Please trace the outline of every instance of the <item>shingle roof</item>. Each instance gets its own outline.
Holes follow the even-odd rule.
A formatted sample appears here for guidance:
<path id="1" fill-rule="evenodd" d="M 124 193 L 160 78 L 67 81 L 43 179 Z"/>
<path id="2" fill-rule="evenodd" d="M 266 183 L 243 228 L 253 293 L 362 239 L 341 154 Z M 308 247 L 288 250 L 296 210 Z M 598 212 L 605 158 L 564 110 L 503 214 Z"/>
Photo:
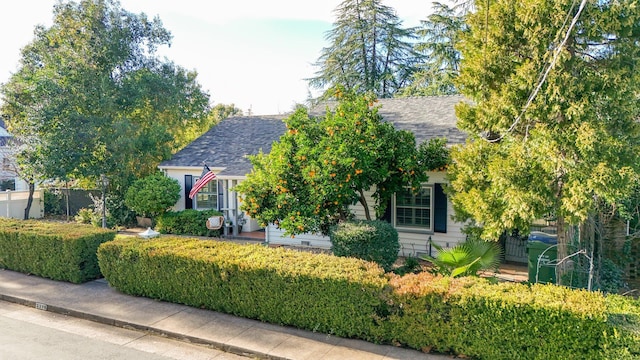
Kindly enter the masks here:
<path id="1" fill-rule="evenodd" d="M 378 112 L 385 120 L 393 123 L 396 128 L 413 132 L 418 144 L 431 139 L 446 137 L 448 144 L 463 144 L 467 136 L 456 127 L 455 105 L 464 100 L 464 96 L 454 95 L 448 96 L 435 96 L 379 99 L 376 105 L 380 106 Z M 327 105 L 316 107 L 311 113 L 317 115 L 324 113 Z M 330 108 L 336 103 L 327 103 Z"/>
<path id="2" fill-rule="evenodd" d="M 161 163 L 160 167 L 181 166 L 189 166 L 200 167 L 205 161 L 210 167 L 225 168 L 221 175 L 236 176 L 243 176 L 249 173 L 252 167 L 246 155 L 258 153 L 261 148 L 264 153 L 270 152 L 272 143 L 280 138 L 286 129 L 282 120 L 289 114 L 270 116 L 231 117 L 224 120 L 176 154 L 171 159 Z M 461 96 L 434 96 L 432 97 L 420 97 L 381 99 L 376 104 L 380 106 L 379 113 L 385 121 L 391 121 L 396 128 L 412 131 L 418 144 L 433 138 L 447 138 L 449 144 L 459 144 L 464 142 L 466 137 L 456 126 L 455 105 L 465 99 Z M 310 110 L 311 115 L 322 115 L 326 110 L 327 104 Z"/>
<path id="3" fill-rule="evenodd" d="M 171 159 L 161 163 L 160 167 L 181 166 L 189 166 L 200 167 L 205 163 L 211 167 L 224 167 L 222 174 L 230 176 L 243 176 L 251 171 L 252 166 L 246 155 L 256 154 L 261 150 L 266 153 L 270 152 L 272 143 L 280 138 L 286 129 L 283 120 L 286 115 L 277 115 L 275 116 L 263 116 L 233 117 L 225 119 L 176 154 Z"/>

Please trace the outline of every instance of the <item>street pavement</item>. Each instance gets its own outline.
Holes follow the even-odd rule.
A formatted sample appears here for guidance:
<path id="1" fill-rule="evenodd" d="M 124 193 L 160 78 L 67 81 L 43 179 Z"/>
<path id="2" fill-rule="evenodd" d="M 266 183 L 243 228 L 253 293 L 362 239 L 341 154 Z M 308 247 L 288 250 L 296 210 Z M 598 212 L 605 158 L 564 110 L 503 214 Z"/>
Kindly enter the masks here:
<path id="1" fill-rule="evenodd" d="M 112 288 L 102 279 L 80 284 L 61 282 L 0 269 L 0 300 L 59 314 L 127 329 L 132 329 L 221 350 L 228 353 L 254 358 L 274 360 L 330 359 L 343 360 L 347 359 L 380 360 L 436 360 L 451 359 L 451 356 L 428 354 L 409 349 L 386 345 L 380 345 L 358 340 L 342 338 L 289 327 L 279 326 L 202 309 L 123 294 Z"/>
<path id="2" fill-rule="evenodd" d="M 3 301 L 0 302 L 0 360 L 32 360 L 53 359 L 76 360 L 105 360 L 124 359 L 147 360 L 247 360 L 248 358 L 203 346 L 196 345 L 135 330 L 121 328 L 28 307 Z"/>

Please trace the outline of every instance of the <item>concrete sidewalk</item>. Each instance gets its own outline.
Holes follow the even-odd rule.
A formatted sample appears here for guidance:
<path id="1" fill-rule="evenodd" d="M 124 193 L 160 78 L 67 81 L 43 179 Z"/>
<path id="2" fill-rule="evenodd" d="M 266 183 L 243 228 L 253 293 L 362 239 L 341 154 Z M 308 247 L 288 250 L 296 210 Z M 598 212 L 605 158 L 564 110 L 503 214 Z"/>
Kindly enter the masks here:
<path id="1" fill-rule="evenodd" d="M 392 346 L 378 345 L 359 340 L 347 339 L 293 328 L 274 325 L 202 309 L 123 294 L 110 287 L 103 278 L 80 285 L 56 281 L 0 269 L 0 300 L 7 301 L 110 325 L 146 331 L 176 339 L 209 346 L 232 353 L 264 359 L 335 359 L 339 360 L 350 359 L 382 360 L 399 359 L 426 359 L 431 360 L 453 358 L 448 356 L 427 354 L 417 351 Z"/>

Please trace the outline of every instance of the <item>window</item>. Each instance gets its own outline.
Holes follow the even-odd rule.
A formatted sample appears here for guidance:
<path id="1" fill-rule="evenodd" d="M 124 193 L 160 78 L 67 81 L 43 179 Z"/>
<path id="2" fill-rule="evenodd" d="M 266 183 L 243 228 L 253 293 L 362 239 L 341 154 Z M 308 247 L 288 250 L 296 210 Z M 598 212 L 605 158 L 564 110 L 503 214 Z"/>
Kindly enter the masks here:
<path id="1" fill-rule="evenodd" d="M 432 186 L 423 185 L 417 193 L 412 192 L 410 188 L 407 188 L 402 191 L 396 193 L 395 200 L 395 211 L 394 218 L 395 226 L 399 228 L 403 228 L 432 231 L 433 215 L 432 211 L 433 207 L 433 198 L 432 194 L 433 190 Z"/>
<path id="2" fill-rule="evenodd" d="M 212 180 L 207 183 L 197 194 L 194 200 L 195 200 L 194 208 L 199 210 L 210 209 L 218 209 L 218 181 Z"/>

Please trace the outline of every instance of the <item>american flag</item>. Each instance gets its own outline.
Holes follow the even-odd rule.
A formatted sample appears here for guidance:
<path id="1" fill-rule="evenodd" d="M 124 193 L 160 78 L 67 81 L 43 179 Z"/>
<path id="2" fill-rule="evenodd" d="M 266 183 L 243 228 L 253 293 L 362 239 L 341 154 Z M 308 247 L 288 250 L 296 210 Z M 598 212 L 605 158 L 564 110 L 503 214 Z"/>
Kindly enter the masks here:
<path id="1" fill-rule="evenodd" d="M 189 194 L 189 199 L 193 199 L 198 192 L 200 190 L 209 182 L 215 178 L 216 176 L 205 163 L 201 176 L 196 182 L 192 188 Z"/>

